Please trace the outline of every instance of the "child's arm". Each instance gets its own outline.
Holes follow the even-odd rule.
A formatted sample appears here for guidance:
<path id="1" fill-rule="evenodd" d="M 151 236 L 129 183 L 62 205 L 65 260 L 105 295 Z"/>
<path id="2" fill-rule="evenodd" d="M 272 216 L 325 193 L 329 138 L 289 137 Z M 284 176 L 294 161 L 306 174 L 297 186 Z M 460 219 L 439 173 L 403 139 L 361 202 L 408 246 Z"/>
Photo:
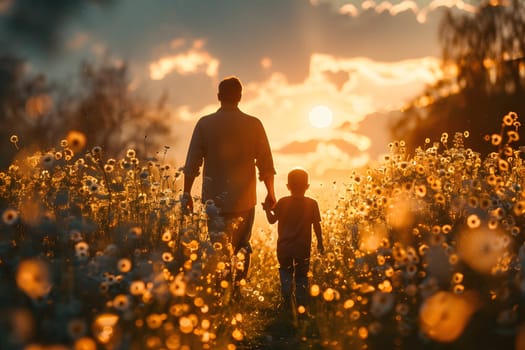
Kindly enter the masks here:
<path id="1" fill-rule="evenodd" d="M 266 216 L 268 221 L 270 224 L 274 224 L 277 220 L 277 214 L 276 216 L 272 209 L 265 209 Z"/>
<path id="2" fill-rule="evenodd" d="M 319 221 L 313 223 L 313 227 L 317 240 L 317 248 L 320 254 L 324 252 L 324 248 L 322 236 L 322 232 L 321 225 Z"/>

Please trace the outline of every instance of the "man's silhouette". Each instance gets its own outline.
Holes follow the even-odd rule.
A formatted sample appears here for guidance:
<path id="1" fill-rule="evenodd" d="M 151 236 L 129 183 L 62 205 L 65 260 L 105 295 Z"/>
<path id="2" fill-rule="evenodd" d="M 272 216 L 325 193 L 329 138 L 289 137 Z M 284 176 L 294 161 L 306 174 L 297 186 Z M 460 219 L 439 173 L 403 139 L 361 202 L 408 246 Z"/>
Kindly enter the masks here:
<path id="1" fill-rule="evenodd" d="M 210 199 L 219 208 L 218 217 L 208 219 L 208 228 L 211 239 L 218 237 L 220 232 L 224 232 L 232 245 L 234 255 L 241 251 L 244 258 L 244 270 L 239 271 L 236 281 L 246 277 L 250 261 L 251 246 L 250 239 L 254 219 L 256 200 L 256 167 L 258 170 L 259 180 L 264 182 L 267 192 L 265 203 L 272 208 L 275 203 L 274 182 L 275 169 L 268 140 L 263 126 L 260 120 L 241 111 L 238 106 L 242 93 L 242 85 L 237 77 L 229 77 L 220 82 L 218 89 L 218 96 L 221 106 L 215 113 L 202 117 L 195 126 L 188 151 L 184 169 L 183 209 L 193 209 L 193 204 L 190 193 L 195 179 L 199 174 L 201 165 L 203 165 L 202 201 L 209 203 Z"/>

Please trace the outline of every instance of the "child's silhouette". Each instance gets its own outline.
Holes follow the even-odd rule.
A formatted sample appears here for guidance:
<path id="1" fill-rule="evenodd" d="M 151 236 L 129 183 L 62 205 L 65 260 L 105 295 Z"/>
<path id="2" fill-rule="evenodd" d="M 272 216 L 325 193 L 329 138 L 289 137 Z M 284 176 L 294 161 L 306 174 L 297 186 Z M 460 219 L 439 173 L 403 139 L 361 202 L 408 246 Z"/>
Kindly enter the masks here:
<path id="1" fill-rule="evenodd" d="M 278 232 L 277 253 L 281 285 L 282 305 L 289 310 L 294 301 L 297 306 L 307 306 L 309 297 L 307 272 L 308 274 L 312 237 L 312 225 L 316 235 L 318 252 L 324 252 L 322 238 L 321 221 L 318 203 L 313 199 L 305 196 L 305 192 L 309 187 L 307 171 L 300 169 L 295 169 L 289 172 L 287 186 L 292 195 L 280 198 L 273 208 L 264 202 L 263 205 L 268 221 L 272 224 L 278 221 Z M 293 301 L 292 288 L 295 281 L 295 299 Z"/>

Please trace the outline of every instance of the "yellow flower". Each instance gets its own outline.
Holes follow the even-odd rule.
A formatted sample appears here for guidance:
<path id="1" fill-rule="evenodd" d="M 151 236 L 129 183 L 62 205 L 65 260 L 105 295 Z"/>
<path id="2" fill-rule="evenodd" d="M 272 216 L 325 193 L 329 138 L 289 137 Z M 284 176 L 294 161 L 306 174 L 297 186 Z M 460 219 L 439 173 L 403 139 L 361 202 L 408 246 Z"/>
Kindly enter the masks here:
<path id="1" fill-rule="evenodd" d="M 67 147 L 70 147 L 73 151 L 73 152 L 77 153 L 83 150 L 86 144 L 86 136 L 81 132 L 75 130 L 71 130 L 67 135 L 65 140 L 67 143 Z"/>

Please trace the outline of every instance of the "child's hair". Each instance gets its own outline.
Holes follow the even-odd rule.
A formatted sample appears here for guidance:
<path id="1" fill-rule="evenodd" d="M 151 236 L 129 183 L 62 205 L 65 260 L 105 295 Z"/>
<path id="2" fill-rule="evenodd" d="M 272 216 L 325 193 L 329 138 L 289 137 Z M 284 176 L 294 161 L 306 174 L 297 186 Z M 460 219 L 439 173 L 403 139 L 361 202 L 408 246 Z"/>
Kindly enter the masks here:
<path id="1" fill-rule="evenodd" d="M 288 184 L 290 191 L 295 192 L 305 192 L 308 187 L 308 174 L 305 169 L 299 168 L 295 168 L 288 173 Z"/>

